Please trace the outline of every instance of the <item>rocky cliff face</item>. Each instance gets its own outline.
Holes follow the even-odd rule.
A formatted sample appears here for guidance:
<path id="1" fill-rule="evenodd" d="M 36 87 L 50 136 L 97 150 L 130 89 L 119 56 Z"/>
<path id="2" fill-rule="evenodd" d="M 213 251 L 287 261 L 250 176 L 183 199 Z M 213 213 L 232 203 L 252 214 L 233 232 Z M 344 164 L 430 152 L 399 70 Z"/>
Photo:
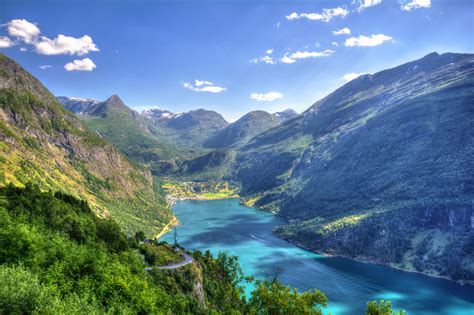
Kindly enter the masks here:
<path id="1" fill-rule="evenodd" d="M 0 54 L 0 161 L 0 185 L 13 184 L 21 186 L 28 182 L 32 182 L 44 189 L 64 191 L 88 201 L 100 216 L 112 216 L 130 233 L 140 229 L 152 233 L 158 233 L 172 216 L 164 202 L 157 199 L 149 170 L 132 165 L 120 152 L 82 124 L 73 114 L 63 108 L 42 84 L 12 60 Z"/>

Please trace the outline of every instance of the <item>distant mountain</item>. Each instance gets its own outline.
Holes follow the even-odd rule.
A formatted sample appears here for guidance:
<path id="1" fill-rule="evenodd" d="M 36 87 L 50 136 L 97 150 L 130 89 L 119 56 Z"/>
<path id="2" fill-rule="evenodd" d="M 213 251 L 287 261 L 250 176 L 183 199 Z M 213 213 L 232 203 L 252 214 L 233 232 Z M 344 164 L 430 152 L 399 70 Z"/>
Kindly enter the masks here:
<path id="1" fill-rule="evenodd" d="M 65 108 L 78 115 L 80 115 L 84 112 L 88 110 L 93 106 L 98 103 L 100 101 L 84 98 L 69 97 L 63 96 L 59 96 L 55 98 L 60 102 L 60 103 L 64 105 Z"/>
<path id="2" fill-rule="evenodd" d="M 418 60 L 371 75 L 364 75 L 348 83 L 312 106 L 302 114 L 253 138 L 239 153 L 234 164 L 234 178 L 242 183 L 242 194 L 258 206 L 277 211 L 294 223 L 278 228 L 277 234 L 296 243 L 318 251 L 387 264 L 406 269 L 468 281 L 474 281 L 474 227 L 472 222 L 474 215 L 474 54 L 442 54 L 432 53 Z"/>
<path id="3" fill-rule="evenodd" d="M 154 184 L 149 170 L 133 164 L 113 146 L 86 127 L 70 112 L 66 110 L 40 82 L 11 59 L 0 53 L 0 161 L 0 187 L 11 183 L 20 187 L 29 182 L 38 185 L 41 189 L 67 192 L 87 201 L 100 216 L 112 216 L 129 234 L 142 229 L 150 235 L 158 233 L 173 218 L 163 199 L 159 199 L 158 186 Z"/>
<path id="4" fill-rule="evenodd" d="M 159 109 L 153 108 L 155 109 L 150 109 L 142 111 L 142 114 L 155 122 L 159 122 L 173 118 L 176 115 L 171 112 L 167 110 L 163 109 Z"/>
<path id="5" fill-rule="evenodd" d="M 298 113 L 292 109 L 285 109 L 284 111 L 278 112 L 273 113 L 273 117 L 274 116 L 280 120 L 283 121 L 290 119 L 298 115 Z"/>
<path id="6" fill-rule="evenodd" d="M 222 129 L 228 126 L 229 124 L 222 116 L 216 112 L 202 109 L 198 109 L 183 113 L 175 114 L 171 117 L 167 119 L 153 119 L 154 126 L 160 129 L 168 140 L 172 143 L 178 146 L 185 147 L 197 148 L 201 147 L 206 140 Z M 150 117 L 150 113 L 146 116 Z"/>
<path id="7" fill-rule="evenodd" d="M 124 102 L 120 99 L 118 95 L 113 95 L 103 102 L 99 102 L 90 107 L 87 111 L 86 111 L 81 115 L 86 115 L 100 117 L 104 118 L 110 115 L 122 115 L 129 116 L 135 118 L 139 116 L 137 112 L 132 110 L 124 104 Z"/>
<path id="8" fill-rule="evenodd" d="M 263 111 L 259 110 L 250 112 L 217 133 L 204 142 L 205 147 L 213 148 L 236 147 L 244 144 L 255 136 L 269 129 L 278 125 L 283 117 L 275 114 L 273 115 Z"/>
<path id="9" fill-rule="evenodd" d="M 187 152 L 174 146 L 172 140 L 167 136 L 168 130 L 146 115 L 142 115 L 128 107 L 116 94 L 103 101 L 96 102 L 85 110 L 79 116 L 83 123 L 96 132 L 102 137 L 116 146 L 131 159 L 137 162 L 143 162 L 152 163 L 178 157 L 186 158 L 194 156 L 191 152 Z"/>

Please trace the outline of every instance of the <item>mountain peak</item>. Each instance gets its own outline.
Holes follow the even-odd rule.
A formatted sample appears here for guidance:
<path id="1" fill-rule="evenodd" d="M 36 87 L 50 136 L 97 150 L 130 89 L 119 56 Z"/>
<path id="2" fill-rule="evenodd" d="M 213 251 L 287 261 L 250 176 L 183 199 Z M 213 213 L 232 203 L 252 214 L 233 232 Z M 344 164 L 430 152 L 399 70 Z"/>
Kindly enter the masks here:
<path id="1" fill-rule="evenodd" d="M 121 106 L 126 106 L 123 101 L 122 101 L 118 95 L 115 94 L 111 96 L 104 102 L 110 105 Z"/>
<path id="2" fill-rule="evenodd" d="M 170 111 L 164 109 L 158 108 L 153 108 L 151 109 L 143 110 L 141 114 L 155 121 L 160 121 L 170 119 L 172 118 L 176 115 Z"/>
<path id="3" fill-rule="evenodd" d="M 294 117 L 298 115 L 298 113 L 294 110 L 290 108 L 288 108 L 282 111 L 273 113 L 272 115 L 282 121 L 284 121 Z"/>

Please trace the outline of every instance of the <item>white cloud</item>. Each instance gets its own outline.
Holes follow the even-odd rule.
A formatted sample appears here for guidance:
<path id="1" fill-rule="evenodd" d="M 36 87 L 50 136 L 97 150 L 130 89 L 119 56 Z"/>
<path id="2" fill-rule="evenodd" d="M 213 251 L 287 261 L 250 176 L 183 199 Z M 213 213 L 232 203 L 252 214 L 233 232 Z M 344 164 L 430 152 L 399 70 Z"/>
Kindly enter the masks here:
<path id="1" fill-rule="evenodd" d="M 387 41 L 392 41 L 393 39 L 392 37 L 382 34 L 378 34 L 374 35 L 366 36 L 362 35 L 358 37 L 353 37 L 346 39 L 345 43 L 344 45 L 349 47 L 358 46 L 365 46 L 369 47 L 376 46 L 380 45 Z"/>
<path id="2" fill-rule="evenodd" d="M 214 84 L 208 81 L 202 80 L 204 81 L 199 80 L 195 80 L 195 86 L 199 86 L 197 87 L 204 85 L 212 85 Z"/>
<path id="3" fill-rule="evenodd" d="M 273 49 L 269 49 L 265 51 L 265 55 L 261 57 L 251 59 L 250 62 L 253 63 L 259 63 L 274 64 L 276 63 L 272 57 L 269 55 L 273 54 L 274 50 Z"/>
<path id="4" fill-rule="evenodd" d="M 38 37 L 40 33 L 40 29 L 34 24 L 24 19 L 14 19 L 6 24 L 8 34 L 21 40 L 26 43 L 33 43 Z"/>
<path id="5" fill-rule="evenodd" d="M 191 83 L 187 82 L 183 82 L 183 87 L 192 91 L 199 92 L 219 93 L 227 90 L 227 89 L 223 87 L 215 86 L 212 82 L 204 80 L 194 80 L 194 85 Z"/>
<path id="6" fill-rule="evenodd" d="M 14 45 L 13 41 L 11 41 L 11 39 L 5 36 L 0 36 L 0 48 L 6 48 L 10 47 Z"/>
<path id="7" fill-rule="evenodd" d="M 344 80 L 348 82 L 353 80 L 362 75 L 366 74 L 368 73 L 349 73 L 345 74 L 342 78 Z"/>
<path id="8" fill-rule="evenodd" d="M 261 57 L 260 57 L 250 60 L 251 63 L 262 63 L 271 64 L 275 64 L 275 62 L 271 56 L 266 55 Z"/>
<path id="9" fill-rule="evenodd" d="M 359 0 L 360 5 L 359 6 L 358 10 L 360 11 L 366 8 L 374 6 L 379 4 L 383 1 L 381 0 Z"/>
<path id="10" fill-rule="evenodd" d="M 321 52 L 312 51 L 314 52 L 302 51 L 298 51 L 290 54 L 286 54 L 282 59 L 281 57 L 281 62 L 289 64 L 291 64 L 295 62 L 300 59 L 315 58 L 322 57 L 326 57 L 331 55 L 335 52 L 331 50 L 326 50 Z"/>
<path id="11" fill-rule="evenodd" d="M 56 38 L 52 39 L 43 36 L 40 41 L 36 45 L 36 51 L 41 54 L 46 55 L 57 55 L 61 54 L 78 55 L 83 55 L 88 53 L 91 51 L 100 51 L 93 42 L 92 38 L 90 36 L 86 35 L 80 38 L 76 38 L 59 34 Z"/>
<path id="12" fill-rule="evenodd" d="M 406 1 L 402 4 L 401 9 L 407 11 L 411 11 L 412 9 L 423 8 L 430 8 L 431 6 L 431 0 L 412 0 L 410 1 Z"/>
<path id="13" fill-rule="evenodd" d="M 68 71 L 91 71 L 96 68 L 96 66 L 92 60 L 88 58 L 85 58 L 81 60 L 75 60 L 72 62 L 68 63 L 63 67 Z"/>
<path id="14" fill-rule="evenodd" d="M 282 94 L 278 92 L 270 92 L 268 93 L 251 93 L 250 98 L 251 99 L 258 101 L 263 101 L 270 102 L 283 97 L 283 94 Z"/>
<path id="15" fill-rule="evenodd" d="M 349 28 L 345 27 L 339 30 L 331 32 L 335 35 L 347 35 L 351 34 L 351 30 Z"/>
<path id="16" fill-rule="evenodd" d="M 27 48 L 25 47 L 20 47 L 20 51 L 23 52 L 27 51 Z"/>
<path id="17" fill-rule="evenodd" d="M 50 65 L 40 65 L 39 68 L 43 70 L 50 68 L 52 68 L 52 66 Z"/>
<path id="18" fill-rule="evenodd" d="M 331 50 L 324 50 L 326 51 L 318 52 L 312 52 L 302 51 L 304 52 L 298 51 L 296 52 L 291 54 L 290 57 L 292 59 L 302 59 L 320 57 L 326 57 L 331 55 L 335 52 Z"/>
<path id="19" fill-rule="evenodd" d="M 328 22 L 334 17 L 341 16 L 339 17 L 344 17 L 350 12 L 346 9 L 341 7 L 336 7 L 338 8 L 325 9 L 320 13 L 303 13 L 297 14 L 299 13 L 294 12 L 287 16 L 286 15 L 286 19 L 291 21 L 292 20 L 301 19 L 303 18 L 314 21 L 320 20 L 321 21 Z"/>
<path id="20" fill-rule="evenodd" d="M 336 42 L 335 42 L 330 43 L 334 46 L 338 46 L 340 45 Z"/>
<path id="21" fill-rule="evenodd" d="M 296 62 L 296 60 L 292 59 L 289 57 L 287 56 L 289 55 L 286 55 L 281 58 L 281 62 L 288 64 L 291 64 Z"/>
<path id="22" fill-rule="evenodd" d="M 97 47 L 90 36 L 87 35 L 77 38 L 60 34 L 56 38 L 52 39 L 45 36 L 40 37 L 41 33 L 40 29 L 35 24 L 23 19 L 15 19 L 5 24 L 9 35 L 18 39 L 27 44 L 33 45 L 36 49 L 37 53 L 45 55 L 58 55 L 62 54 L 75 55 L 84 55 L 92 51 L 100 51 Z M 5 45 L 6 40 L 4 36 L 3 41 Z M 21 51 L 25 51 L 22 47 Z"/>

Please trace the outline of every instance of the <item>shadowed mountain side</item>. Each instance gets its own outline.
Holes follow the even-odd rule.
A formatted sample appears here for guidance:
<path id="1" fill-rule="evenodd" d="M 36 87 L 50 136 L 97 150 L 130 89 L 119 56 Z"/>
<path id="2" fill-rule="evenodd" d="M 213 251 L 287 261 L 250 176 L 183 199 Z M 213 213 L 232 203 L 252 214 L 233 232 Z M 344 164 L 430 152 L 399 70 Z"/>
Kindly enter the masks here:
<path id="1" fill-rule="evenodd" d="M 365 75 L 353 80 L 315 104 L 301 115 L 252 139 L 239 153 L 236 160 L 234 177 L 242 182 L 243 194 L 253 198 L 253 204 L 276 211 L 293 220 L 296 224 L 277 230 L 280 236 L 322 251 L 390 264 L 403 268 L 437 274 L 470 281 L 474 281 L 473 227 L 470 219 L 473 215 L 474 185 L 474 105 L 474 56 L 470 54 L 438 54 L 432 53 L 419 60 L 371 75 Z M 435 240 L 430 240 L 431 229 L 438 229 L 442 231 Z M 363 221 L 372 216 L 377 217 L 370 229 Z"/>
<path id="2" fill-rule="evenodd" d="M 277 117 L 264 111 L 252 111 L 216 134 L 208 139 L 204 144 L 205 147 L 214 148 L 233 147 L 237 147 L 244 144 L 253 137 L 269 129 L 276 126 L 280 123 L 280 119 Z"/>

